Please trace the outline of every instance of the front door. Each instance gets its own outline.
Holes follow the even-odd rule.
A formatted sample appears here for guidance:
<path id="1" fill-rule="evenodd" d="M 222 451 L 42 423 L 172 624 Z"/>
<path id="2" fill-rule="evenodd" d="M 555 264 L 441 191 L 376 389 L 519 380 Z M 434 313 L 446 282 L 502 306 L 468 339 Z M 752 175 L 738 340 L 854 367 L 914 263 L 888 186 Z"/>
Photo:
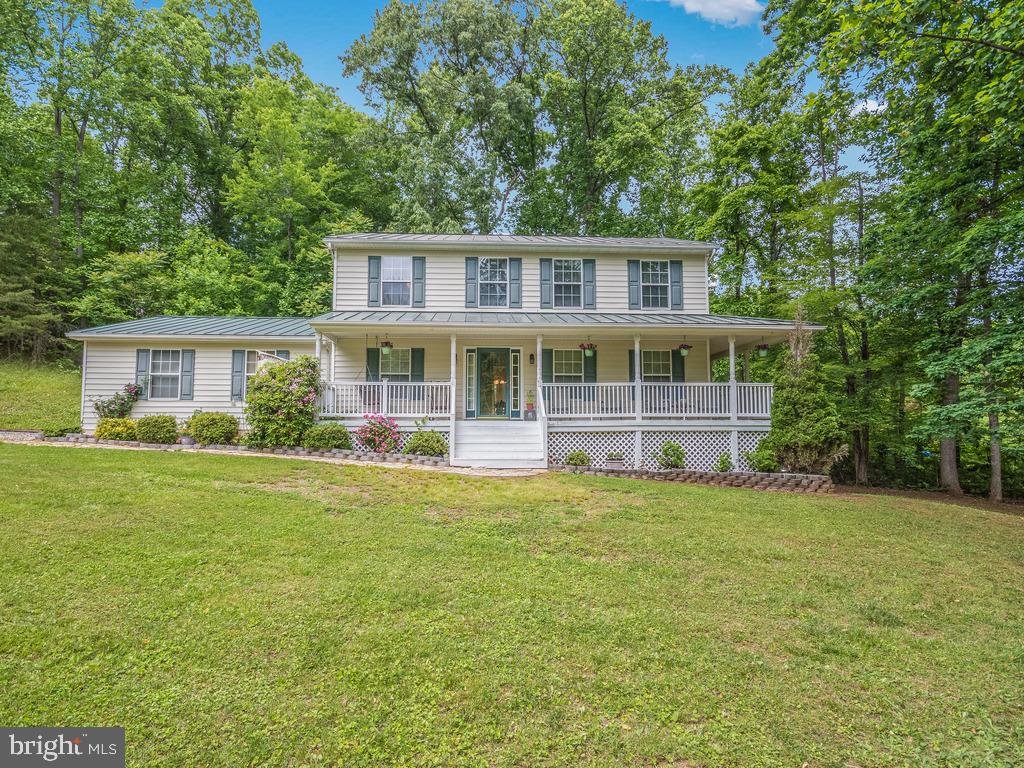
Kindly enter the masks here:
<path id="1" fill-rule="evenodd" d="M 477 387 L 478 401 L 477 418 L 510 418 L 510 350 L 506 348 L 478 348 L 476 351 L 478 376 Z"/>

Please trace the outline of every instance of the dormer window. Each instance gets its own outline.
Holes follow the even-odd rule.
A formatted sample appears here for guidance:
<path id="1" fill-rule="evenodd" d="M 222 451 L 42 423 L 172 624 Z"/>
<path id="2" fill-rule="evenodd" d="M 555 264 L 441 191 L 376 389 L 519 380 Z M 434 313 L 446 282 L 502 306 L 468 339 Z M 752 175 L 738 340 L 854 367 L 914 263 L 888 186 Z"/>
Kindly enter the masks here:
<path id="1" fill-rule="evenodd" d="M 670 279 L 669 274 L 670 270 L 668 261 L 641 261 L 641 285 L 642 307 L 646 309 L 669 309 L 669 287 Z"/>
<path id="2" fill-rule="evenodd" d="M 402 256 L 383 256 L 381 260 L 381 306 L 412 306 L 412 290 L 413 270 L 412 257 Z"/>
<path id="3" fill-rule="evenodd" d="M 480 294 L 479 307 L 508 307 L 509 277 L 508 258 L 479 258 L 479 284 Z"/>

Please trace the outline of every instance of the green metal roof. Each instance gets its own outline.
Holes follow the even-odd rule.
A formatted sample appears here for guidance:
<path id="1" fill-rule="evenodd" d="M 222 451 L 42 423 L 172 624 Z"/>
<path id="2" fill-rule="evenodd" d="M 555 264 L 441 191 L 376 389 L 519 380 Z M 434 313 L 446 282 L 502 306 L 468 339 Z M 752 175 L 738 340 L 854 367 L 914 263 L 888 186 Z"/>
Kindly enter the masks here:
<path id="1" fill-rule="evenodd" d="M 84 340 L 99 338 L 128 338 L 154 336 L 177 337 L 234 338 L 238 337 L 259 338 L 288 338 L 313 339 L 314 332 L 309 323 L 311 319 L 304 317 L 228 317 L 196 316 L 156 316 L 78 330 L 67 334 L 70 338 Z"/>

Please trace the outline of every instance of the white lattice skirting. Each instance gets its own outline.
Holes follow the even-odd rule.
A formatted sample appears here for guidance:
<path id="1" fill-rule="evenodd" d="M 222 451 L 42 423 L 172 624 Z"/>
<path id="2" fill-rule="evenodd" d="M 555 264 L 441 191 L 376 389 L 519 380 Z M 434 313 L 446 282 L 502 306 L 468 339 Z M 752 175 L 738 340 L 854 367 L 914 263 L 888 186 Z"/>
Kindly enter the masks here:
<path id="1" fill-rule="evenodd" d="M 396 452 L 401 452 L 404 448 L 408 439 L 417 431 L 413 428 L 407 428 L 399 427 L 399 444 Z M 448 445 L 449 442 L 447 429 L 439 429 L 429 428 L 422 431 L 431 431 L 438 432 Z M 357 426 L 349 427 L 353 442 L 358 447 L 361 445 L 356 434 Z"/>
<path id="2" fill-rule="evenodd" d="M 731 429 L 685 429 L 640 430 L 640 454 L 639 468 L 651 470 L 659 468 L 657 457 L 663 444 L 670 441 L 680 444 L 686 452 L 686 468 L 710 472 L 722 454 L 731 454 Z M 635 430 L 606 431 L 581 431 L 552 431 L 549 435 L 549 462 L 562 465 L 568 452 L 581 449 L 589 455 L 593 467 L 605 467 L 609 451 L 623 453 L 626 468 L 637 468 Z M 737 430 L 738 455 L 737 470 L 749 471 L 744 453 L 755 449 L 767 432 Z"/>

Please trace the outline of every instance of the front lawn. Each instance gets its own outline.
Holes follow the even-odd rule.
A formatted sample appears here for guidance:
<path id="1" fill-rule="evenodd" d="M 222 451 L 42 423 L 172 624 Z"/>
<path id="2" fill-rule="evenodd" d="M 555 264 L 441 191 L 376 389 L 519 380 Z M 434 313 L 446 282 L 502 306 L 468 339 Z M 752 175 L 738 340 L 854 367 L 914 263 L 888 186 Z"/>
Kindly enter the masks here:
<path id="1" fill-rule="evenodd" d="M 61 366 L 50 364 L 33 365 L 17 361 L 0 362 L 0 429 L 34 429 L 58 432 L 77 429 L 80 425 L 81 372 L 69 365 Z"/>
<path id="2" fill-rule="evenodd" d="M 126 726 L 129 765 L 234 766 L 761 766 L 1024 765 L 1024 518 L 922 500 L 880 496 L 812 497 L 555 474 L 523 479 L 497 479 L 253 457 L 0 445 L 0 527 L 0 724 Z"/>

